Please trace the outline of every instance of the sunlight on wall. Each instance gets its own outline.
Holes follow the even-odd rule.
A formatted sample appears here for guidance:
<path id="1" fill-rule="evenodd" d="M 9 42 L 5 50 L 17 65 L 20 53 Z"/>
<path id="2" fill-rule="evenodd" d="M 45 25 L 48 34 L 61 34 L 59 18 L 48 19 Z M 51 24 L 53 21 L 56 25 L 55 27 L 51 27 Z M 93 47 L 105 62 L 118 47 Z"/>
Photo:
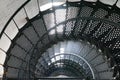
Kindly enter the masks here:
<path id="1" fill-rule="evenodd" d="M 58 6 L 64 3 L 65 2 L 55 2 L 53 3 L 48 3 L 44 5 L 43 5 L 40 7 L 41 11 L 47 10 L 48 9 L 52 7 L 53 6 Z"/>
<path id="2" fill-rule="evenodd" d="M 0 78 L 2 78 L 4 71 L 4 69 L 2 65 L 0 65 Z"/>

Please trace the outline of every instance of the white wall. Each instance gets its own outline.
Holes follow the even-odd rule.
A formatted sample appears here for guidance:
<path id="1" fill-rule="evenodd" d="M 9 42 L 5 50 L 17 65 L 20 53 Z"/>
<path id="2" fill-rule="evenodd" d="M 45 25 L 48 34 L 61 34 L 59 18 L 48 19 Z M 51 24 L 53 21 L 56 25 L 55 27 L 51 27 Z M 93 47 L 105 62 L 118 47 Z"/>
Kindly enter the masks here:
<path id="1" fill-rule="evenodd" d="M 8 20 L 17 9 L 26 1 L 28 0 L 0 0 L 0 33 L 1 31 Z"/>

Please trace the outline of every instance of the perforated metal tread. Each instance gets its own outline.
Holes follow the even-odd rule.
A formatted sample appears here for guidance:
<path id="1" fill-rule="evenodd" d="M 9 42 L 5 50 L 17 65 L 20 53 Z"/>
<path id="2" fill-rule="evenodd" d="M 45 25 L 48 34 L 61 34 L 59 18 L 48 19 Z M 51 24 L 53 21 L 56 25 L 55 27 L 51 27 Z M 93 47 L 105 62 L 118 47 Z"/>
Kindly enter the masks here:
<path id="1" fill-rule="evenodd" d="M 16 77 L 19 75 L 20 76 L 18 77 L 26 76 L 24 77 L 29 77 L 29 76 L 33 77 L 34 73 L 34 67 L 39 57 L 43 53 L 52 45 L 62 40 L 67 40 L 65 39 L 72 40 L 76 40 L 81 39 L 87 41 L 89 41 L 91 45 L 94 44 L 96 45 L 99 50 L 100 47 L 102 51 L 103 50 L 104 55 L 107 56 L 108 61 L 112 58 L 110 57 L 114 57 L 113 61 L 114 66 L 119 64 L 120 63 L 119 60 L 120 59 L 119 54 L 120 47 L 119 46 L 120 44 L 119 39 L 120 34 L 119 23 L 119 13 L 113 10 L 115 9 L 110 9 L 107 5 L 103 5 L 106 7 L 101 6 L 103 7 L 99 6 L 104 4 L 100 3 L 95 3 L 83 2 L 81 6 L 80 2 L 78 3 L 73 3 L 73 5 L 71 5 L 72 3 L 67 2 L 67 5 L 61 5 L 61 7 L 59 8 L 55 8 L 52 10 L 50 9 L 46 11 L 41 13 L 32 20 L 31 21 L 29 25 L 24 25 L 27 27 L 22 28 L 14 41 L 12 46 L 8 52 L 8 53 L 10 57 L 8 57 L 8 62 L 7 60 L 5 64 L 7 67 L 8 72 L 6 76 L 7 77 L 11 77 L 9 76 Z M 17 56 L 20 56 L 13 51 L 17 49 L 19 49 L 16 51 L 22 52 L 26 53 L 20 57 Z M 15 62 L 13 59 L 17 59 L 16 61 L 20 63 L 19 65 L 15 64 L 10 64 Z M 30 76 L 29 73 L 27 70 L 29 67 L 29 63 L 28 62 L 30 59 Z M 57 13 L 59 13 L 60 12 L 64 14 L 62 15 Z M 113 72 L 117 73 L 116 72 L 119 74 L 119 72 L 115 71 Z M 13 74 L 14 72 L 18 74 L 15 75 Z M 110 50 L 107 52 L 106 48 Z M 53 48 L 53 50 L 57 52 L 57 50 L 54 50 Z M 102 47 L 99 45 L 102 44 Z M 26 75 L 23 75 L 24 72 Z M 117 76 L 113 74 L 114 75 L 113 77 Z M 50 56 L 52 55 L 48 55 L 48 57 Z M 24 59 L 22 58 L 24 55 Z M 13 69 L 13 73 L 11 72 Z M 106 54 L 109 53 L 109 55 Z M 95 7 L 98 6 L 100 7 Z M 30 33 L 27 32 L 29 31 Z M 116 68 L 113 69 L 115 70 Z M 100 74 L 103 75 L 105 74 Z"/>

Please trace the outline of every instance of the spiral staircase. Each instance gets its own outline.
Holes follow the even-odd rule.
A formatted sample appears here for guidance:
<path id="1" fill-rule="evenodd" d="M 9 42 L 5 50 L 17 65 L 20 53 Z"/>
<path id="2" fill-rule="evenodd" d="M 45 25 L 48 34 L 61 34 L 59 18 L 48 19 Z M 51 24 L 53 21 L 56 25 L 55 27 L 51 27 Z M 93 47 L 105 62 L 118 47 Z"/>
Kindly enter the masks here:
<path id="1" fill-rule="evenodd" d="M 43 4 L 41 8 L 41 4 L 46 3 L 47 0 L 41 1 L 43 0 L 28 0 L 16 11 L 6 24 L 2 31 L 0 35 L 1 38 L 0 43 L 1 44 L 0 48 L 1 56 L 4 56 L 1 54 L 7 54 L 4 57 L 5 62 L 0 63 L 1 66 L 4 67 L 4 72 L 2 78 L 4 80 L 119 80 L 120 78 L 120 40 L 120 11 L 119 6 L 120 0 L 61 0 L 59 1 L 55 0 L 51 0 L 51 2 L 46 9 Z M 18 24 L 20 20 L 15 17 L 20 16 L 18 15 L 23 15 L 26 23 L 22 26 Z M 59 6 L 54 4 L 60 1 Z M 31 10 L 29 7 L 32 5 Z M 5 47 L 1 46 L 5 44 Z M 32 15 L 35 17 L 30 17 Z M 34 11 L 29 11 L 32 10 Z"/>

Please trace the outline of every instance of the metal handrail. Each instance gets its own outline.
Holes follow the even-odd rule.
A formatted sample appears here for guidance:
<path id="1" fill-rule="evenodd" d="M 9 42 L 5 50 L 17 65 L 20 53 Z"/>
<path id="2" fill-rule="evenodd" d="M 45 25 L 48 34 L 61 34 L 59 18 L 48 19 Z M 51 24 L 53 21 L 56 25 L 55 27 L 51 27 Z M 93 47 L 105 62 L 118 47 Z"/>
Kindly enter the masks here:
<path id="1" fill-rule="evenodd" d="M 45 34 L 44 33 L 40 39 L 39 37 L 40 40 L 38 42 L 43 40 L 45 35 L 48 34 L 51 30 L 56 28 L 57 27 L 59 26 L 57 25 L 64 24 L 69 21 L 72 20 L 76 19 L 80 19 L 93 20 L 97 20 L 101 21 L 105 23 L 107 23 L 107 22 L 112 25 L 115 25 L 115 27 L 119 27 L 120 25 L 120 24 L 116 23 L 113 22 L 108 20 L 98 18 L 88 17 L 90 18 L 86 17 L 79 17 L 75 18 L 68 20 L 56 25 L 45 33 Z M 20 10 L 24 8 L 25 5 L 31 1 L 32 0 L 27 0 L 25 3 L 20 6 L 10 18 L 7 22 L 5 26 L 0 34 L 0 39 L 4 33 L 4 32 L 8 26 L 11 21 Z"/>
<path id="2" fill-rule="evenodd" d="M 28 0 L 20 6 L 14 13 L 10 18 L 5 25 L 5 26 L 1 32 L 0 34 L 0 38 L 1 38 L 5 30 L 11 21 L 20 10 L 27 4 L 32 0 Z"/>
<path id="3" fill-rule="evenodd" d="M 45 35 L 46 35 L 52 30 L 58 27 L 59 27 L 59 25 L 65 24 L 70 21 L 81 19 L 83 20 L 87 20 L 100 21 L 104 23 L 110 23 L 108 24 L 112 25 L 116 27 L 119 27 L 120 25 L 119 23 L 117 23 L 110 21 L 106 19 L 103 19 L 91 17 L 79 17 L 75 18 L 69 19 L 56 25 L 51 28 L 45 33 L 40 37 L 36 45 L 38 44 L 38 42 L 43 40 Z"/>
<path id="4" fill-rule="evenodd" d="M 77 54 L 77 53 L 66 52 L 62 54 L 58 54 L 51 57 L 51 59 L 57 56 L 64 55 L 70 55 L 75 56 L 84 61 L 89 67 L 91 71 L 93 78 L 94 79 L 95 79 L 95 75 L 91 66 L 84 58 L 78 55 Z"/>

